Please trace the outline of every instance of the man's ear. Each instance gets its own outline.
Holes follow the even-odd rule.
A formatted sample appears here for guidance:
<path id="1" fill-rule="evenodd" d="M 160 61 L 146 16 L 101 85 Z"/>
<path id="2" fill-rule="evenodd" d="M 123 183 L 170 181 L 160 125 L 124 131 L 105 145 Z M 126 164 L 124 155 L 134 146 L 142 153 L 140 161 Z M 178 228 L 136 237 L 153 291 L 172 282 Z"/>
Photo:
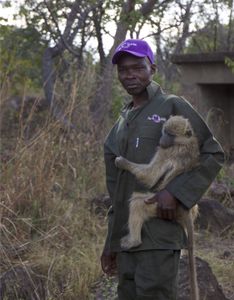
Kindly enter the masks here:
<path id="1" fill-rule="evenodd" d="M 151 74 L 154 75 L 156 71 L 156 65 L 155 64 L 151 64 Z"/>

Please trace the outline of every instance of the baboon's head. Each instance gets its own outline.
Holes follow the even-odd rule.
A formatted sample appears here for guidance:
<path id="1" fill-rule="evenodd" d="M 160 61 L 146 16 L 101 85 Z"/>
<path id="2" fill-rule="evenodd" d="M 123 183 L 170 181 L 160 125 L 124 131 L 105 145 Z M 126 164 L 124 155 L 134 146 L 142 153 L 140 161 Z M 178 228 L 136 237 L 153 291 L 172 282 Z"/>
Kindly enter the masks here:
<path id="1" fill-rule="evenodd" d="M 171 116 L 164 124 L 162 130 L 162 135 L 160 139 L 160 146 L 164 148 L 168 148 L 177 144 L 183 145 L 181 144 L 187 144 L 191 138 L 194 134 L 192 127 L 188 119 L 185 118 L 181 116 Z"/>

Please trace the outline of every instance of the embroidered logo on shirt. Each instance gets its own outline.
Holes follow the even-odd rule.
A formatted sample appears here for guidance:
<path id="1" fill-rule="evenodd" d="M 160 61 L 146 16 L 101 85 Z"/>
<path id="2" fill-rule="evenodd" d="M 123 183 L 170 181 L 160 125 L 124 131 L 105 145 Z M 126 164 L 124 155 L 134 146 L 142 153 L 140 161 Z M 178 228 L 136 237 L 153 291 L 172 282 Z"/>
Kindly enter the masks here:
<path id="1" fill-rule="evenodd" d="M 146 119 L 151 120 L 155 123 L 165 122 L 166 120 L 167 119 L 159 116 L 160 115 L 154 114 L 152 116 L 148 116 L 148 118 Z"/>

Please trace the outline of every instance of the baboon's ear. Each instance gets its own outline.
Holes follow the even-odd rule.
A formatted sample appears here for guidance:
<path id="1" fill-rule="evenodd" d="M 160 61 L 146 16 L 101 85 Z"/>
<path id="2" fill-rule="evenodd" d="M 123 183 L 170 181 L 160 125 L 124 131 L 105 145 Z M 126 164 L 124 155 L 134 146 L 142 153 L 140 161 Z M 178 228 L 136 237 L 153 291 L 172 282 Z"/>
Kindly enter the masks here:
<path id="1" fill-rule="evenodd" d="M 185 119 L 187 120 L 186 125 L 185 135 L 188 137 L 191 137 L 193 133 L 191 126 L 188 120 L 189 119 Z"/>

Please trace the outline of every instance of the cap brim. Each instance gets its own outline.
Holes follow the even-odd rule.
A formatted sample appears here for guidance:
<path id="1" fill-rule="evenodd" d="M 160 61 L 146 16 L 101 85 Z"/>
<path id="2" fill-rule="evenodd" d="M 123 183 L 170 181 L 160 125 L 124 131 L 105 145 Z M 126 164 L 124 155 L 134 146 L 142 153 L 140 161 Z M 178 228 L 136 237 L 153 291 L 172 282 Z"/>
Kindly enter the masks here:
<path id="1" fill-rule="evenodd" d="M 114 64 L 118 64 L 117 63 L 119 59 L 122 55 L 127 53 L 137 57 L 145 57 L 145 55 L 144 54 L 140 54 L 136 52 L 132 51 L 125 50 L 121 50 L 121 51 L 116 52 L 113 57 L 112 59 L 112 63 Z"/>

